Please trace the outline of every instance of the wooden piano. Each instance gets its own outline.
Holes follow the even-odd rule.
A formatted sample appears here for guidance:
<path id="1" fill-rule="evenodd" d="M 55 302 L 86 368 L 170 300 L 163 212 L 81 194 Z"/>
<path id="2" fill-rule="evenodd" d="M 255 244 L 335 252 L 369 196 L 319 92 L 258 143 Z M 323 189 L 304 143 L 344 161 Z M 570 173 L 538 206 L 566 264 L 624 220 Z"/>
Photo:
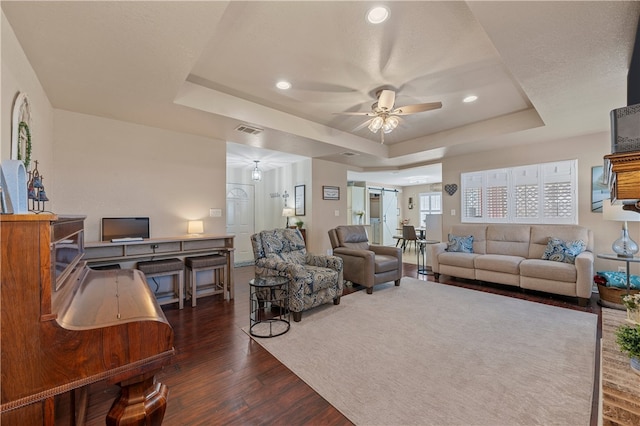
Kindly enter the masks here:
<path id="1" fill-rule="evenodd" d="M 168 392 L 167 386 L 155 382 L 155 374 L 172 360 L 173 353 L 173 331 L 147 285 L 142 272 L 135 270 L 115 270 L 97 271 L 89 269 L 82 260 L 84 249 L 84 217 L 60 217 L 50 214 L 0 215 L 0 302 L 1 398 L 0 423 L 4 425 L 53 425 L 55 421 L 54 398 L 58 395 L 104 380 L 119 384 L 121 391 L 107 416 L 106 424 L 162 424 Z"/>

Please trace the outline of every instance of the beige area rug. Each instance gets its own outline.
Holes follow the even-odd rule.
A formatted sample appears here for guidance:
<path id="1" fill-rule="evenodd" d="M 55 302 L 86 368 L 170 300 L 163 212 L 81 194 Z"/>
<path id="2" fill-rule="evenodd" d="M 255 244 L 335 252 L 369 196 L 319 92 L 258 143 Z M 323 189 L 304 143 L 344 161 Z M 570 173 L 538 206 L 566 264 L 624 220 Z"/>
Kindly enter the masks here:
<path id="1" fill-rule="evenodd" d="M 376 286 L 371 296 L 362 291 L 343 297 L 340 306 L 328 304 L 304 313 L 301 323 L 293 323 L 289 332 L 276 338 L 255 340 L 265 348 L 353 422 L 358 425 L 589 425 L 594 377 L 597 315 L 404 277 L 399 287 L 391 285 Z"/>

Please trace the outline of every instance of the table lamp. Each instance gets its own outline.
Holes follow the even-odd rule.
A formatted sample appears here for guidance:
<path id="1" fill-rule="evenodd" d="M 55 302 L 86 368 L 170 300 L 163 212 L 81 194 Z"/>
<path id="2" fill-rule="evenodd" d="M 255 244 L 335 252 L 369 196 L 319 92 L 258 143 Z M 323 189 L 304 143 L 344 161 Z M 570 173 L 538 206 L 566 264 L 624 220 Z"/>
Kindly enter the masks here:
<path id="1" fill-rule="evenodd" d="M 640 221 L 640 214 L 633 211 L 624 210 L 622 204 L 612 205 L 610 200 L 603 200 L 603 218 L 606 220 L 624 221 L 621 232 L 621 236 L 613 242 L 612 249 L 617 256 L 623 258 L 631 258 L 639 251 L 638 244 L 629 237 L 627 222 L 630 221 Z"/>
<path id="2" fill-rule="evenodd" d="M 187 233 L 191 235 L 202 234 L 204 231 L 203 221 L 201 220 L 194 220 L 188 222 L 188 229 Z"/>
<path id="3" fill-rule="evenodd" d="M 290 227 L 289 226 L 289 219 L 294 216 L 295 212 L 294 208 L 286 207 L 286 205 L 283 209 L 282 214 L 282 216 L 287 218 L 286 224 L 286 228 Z"/>

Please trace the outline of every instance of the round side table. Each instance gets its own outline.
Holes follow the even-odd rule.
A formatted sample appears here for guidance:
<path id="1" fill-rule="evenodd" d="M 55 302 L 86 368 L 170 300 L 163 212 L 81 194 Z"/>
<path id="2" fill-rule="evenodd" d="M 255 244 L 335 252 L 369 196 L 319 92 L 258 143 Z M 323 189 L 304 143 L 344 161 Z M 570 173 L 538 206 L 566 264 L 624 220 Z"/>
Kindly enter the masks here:
<path id="1" fill-rule="evenodd" d="M 250 316 L 250 334 L 253 336 L 267 338 L 279 336 L 287 332 L 290 328 L 289 291 L 289 280 L 284 277 L 256 277 L 249 282 L 250 288 L 250 303 L 251 307 Z"/>

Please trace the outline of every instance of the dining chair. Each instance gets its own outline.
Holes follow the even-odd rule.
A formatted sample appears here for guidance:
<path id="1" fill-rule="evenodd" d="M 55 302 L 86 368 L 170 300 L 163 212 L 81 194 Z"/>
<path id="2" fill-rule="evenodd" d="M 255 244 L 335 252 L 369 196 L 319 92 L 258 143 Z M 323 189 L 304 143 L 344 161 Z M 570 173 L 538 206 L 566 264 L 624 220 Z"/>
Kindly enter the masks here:
<path id="1" fill-rule="evenodd" d="M 403 245 L 403 253 L 409 245 L 413 242 L 414 248 L 417 251 L 417 243 L 416 243 L 418 239 L 416 233 L 414 225 L 403 225 L 402 231 Z"/>

